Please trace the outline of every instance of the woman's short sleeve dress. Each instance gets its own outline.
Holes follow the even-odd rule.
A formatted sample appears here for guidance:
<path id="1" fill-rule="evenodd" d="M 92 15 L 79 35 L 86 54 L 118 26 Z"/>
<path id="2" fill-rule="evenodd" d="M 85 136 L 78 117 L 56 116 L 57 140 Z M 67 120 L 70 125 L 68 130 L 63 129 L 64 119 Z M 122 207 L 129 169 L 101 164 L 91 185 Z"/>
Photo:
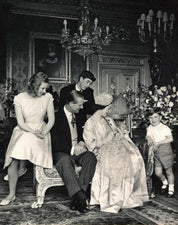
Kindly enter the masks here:
<path id="1" fill-rule="evenodd" d="M 7 150 L 5 160 L 4 168 L 8 166 L 11 162 L 13 158 L 20 160 L 28 160 L 34 164 L 40 166 L 47 168 L 52 168 L 53 164 L 52 157 L 51 140 L 50 133 L 47 134 L 44 139 L 40 139 L 35 135 L 29 132 L 24 131 L 18 126 L 16 126 L 13 131 Z M 46 116 L 47 108 L 53 101 L 52 94 L 48 93 L 39 97 L 35 97 L 30 96 L 26 91 L 15 96 L 14 100 L 14 104 L 21 108 L 26 124 L 30 127 L 35 130 L 40 129 L 45 126 L 44 117 Z"/>

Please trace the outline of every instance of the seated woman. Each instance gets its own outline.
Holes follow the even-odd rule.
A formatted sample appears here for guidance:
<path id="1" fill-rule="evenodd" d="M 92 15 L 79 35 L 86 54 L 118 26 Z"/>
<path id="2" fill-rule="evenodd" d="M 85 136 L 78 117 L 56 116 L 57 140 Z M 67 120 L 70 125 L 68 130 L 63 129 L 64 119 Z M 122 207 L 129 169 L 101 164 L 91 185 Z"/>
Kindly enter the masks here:
<path id="1" fill-rule="evenodd" d="M 87 147 L 90 151 L 94 152 L 97 157 L 98 162 L 97 162 L 95 174 L 92 181 L 90 205 L 100 205 L 100 210 L 102 211 L 116 213 L 122 208 L 128 208 L 142 206 L 144 202 L 149 200 L 147 189 L 146 180 L 145 168 L 143 160 L 138 148 L 135 145 L 129 137 L 127 132 L 123 129 L 116 126 L 112 118 L 108 117 L 109 113 L 111 113 L 113 99 L 111 95 L 103 93 L 96 97 L 95 102 L 97 104 L 98 108 L 94 114 L 89 118 L 85 124 L 83 136 Z"/>
<path id="2" fill-rule="evenodd" d="M 0 206 L 8 205 L 16 199 L 16 189 L 19 176 L 19 171 L 23 163 L 23 168 L 25 171 L 24 162 L 19 166 L 21 160 L 27 160 L 36 165 L 47 168 L 52 168 L 53 164 L 51 146 L 51 140 L 50 131 L 53 125 L 55 120 L 54 113 L 53 98 L 50 93 L 46 93 L 46 89 L 48 88 L 49 82 L 48 76 L 42 72 L 38 72 L 29 79 L 28 85 L 28 90 L 15 96 L 14 99 L 15 111 L 17 122 L 17 126 L 14 128 L 6 153 L 4 168 L 8 168 L 9 194 L 0 202 Z M 46 124 L 44 119 L 47 114 L 48 120 Z"/>

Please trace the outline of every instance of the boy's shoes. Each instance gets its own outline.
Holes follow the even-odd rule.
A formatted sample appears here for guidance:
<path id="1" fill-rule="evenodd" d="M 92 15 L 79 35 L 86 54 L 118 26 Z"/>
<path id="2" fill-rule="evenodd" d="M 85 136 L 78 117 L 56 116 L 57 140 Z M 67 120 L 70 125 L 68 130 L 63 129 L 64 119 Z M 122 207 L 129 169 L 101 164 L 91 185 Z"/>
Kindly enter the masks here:
<path id="1" fill-rule="evenodd" d="M 174 191 L 168 191 L 168 193 L 167 197 L 170 198 L 174 197 L 174 193 L 175 195 Z"/>
<path id="2" fill-rule="evenodd" d="M 161 188 L 160 194 L 162 195 L 166 193 L 167 193 L 168 189 L 168 184 L 166 187 L 164 186 L 166 188 Z"/>

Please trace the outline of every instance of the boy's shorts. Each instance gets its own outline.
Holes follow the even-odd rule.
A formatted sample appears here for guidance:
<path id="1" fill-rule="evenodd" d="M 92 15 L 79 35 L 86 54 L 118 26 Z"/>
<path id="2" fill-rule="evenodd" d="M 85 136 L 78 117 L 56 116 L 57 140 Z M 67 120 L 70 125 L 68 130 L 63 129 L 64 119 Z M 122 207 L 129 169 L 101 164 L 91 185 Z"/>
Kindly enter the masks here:
<path id="1" fill-rule="evenodd" d="M 163 144 L 159 146 L 157 151 L 154 153 L 154 157 L 155 167 L 164 167 L 162 168 L 167 169 L 173 166 L 173 162 L 174 158 L 173 153 L 171 146 L 171 144 L 169 143 L 167 144 Z"/>

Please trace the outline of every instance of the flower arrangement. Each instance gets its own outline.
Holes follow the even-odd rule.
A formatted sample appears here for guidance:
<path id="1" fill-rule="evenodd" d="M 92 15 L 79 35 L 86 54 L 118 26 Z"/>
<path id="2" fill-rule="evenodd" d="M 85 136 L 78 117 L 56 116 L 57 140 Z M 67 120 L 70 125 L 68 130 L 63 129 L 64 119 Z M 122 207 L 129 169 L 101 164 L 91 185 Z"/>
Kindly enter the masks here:
<path id="1" fill-rule="evenodd" d="M 133 115 L 133 119 L 140 119 L 143 121 L 148 122 L 148 111 L 151 109 L 156 108 L 160 108 L 160 109 L 162 116 L 162 122 L 167 125 L 170 126 L 176 123 L 178 119 L 177 115 L 178 113 L 178 91 L 177 91 L 175 86 L 171 87 L 170 85 L 166 86 L 159 87 L 155 84 L 152 88 L 148 88 L 141 84 L 140 89 L 140 94 L 139 92 L 140 99 L 140 103 L 136 105 L 136 101 L 131 101 L 132 106 L 130 111 Z M 129 101 L 128 95 L 126 95 L 126 102 Z M 129 92 L 132 93 L 132 91 Z M 131 95 L 134 96 L 134 94 Z"/>
<path id="2" fill-rule="evenodd" d="M 125 98 L 127 106 L 129 109 L 136 105 L 136 94 L 129 85 L 122 94 L 121 92 L 121 96 Z"/>
<path id="3" fill-rule="evenodd" d="M 10 116 L 10 112 L 13 116 L 14 114 L 14 109 L 13 102 L 14 96 L 18 94 L 18 92 L 16 88 L 16 81 L 13 79 L 7 78 L 4 82 L 0 82 L 0 108 L 2 117 L 6 118 Z"/>

